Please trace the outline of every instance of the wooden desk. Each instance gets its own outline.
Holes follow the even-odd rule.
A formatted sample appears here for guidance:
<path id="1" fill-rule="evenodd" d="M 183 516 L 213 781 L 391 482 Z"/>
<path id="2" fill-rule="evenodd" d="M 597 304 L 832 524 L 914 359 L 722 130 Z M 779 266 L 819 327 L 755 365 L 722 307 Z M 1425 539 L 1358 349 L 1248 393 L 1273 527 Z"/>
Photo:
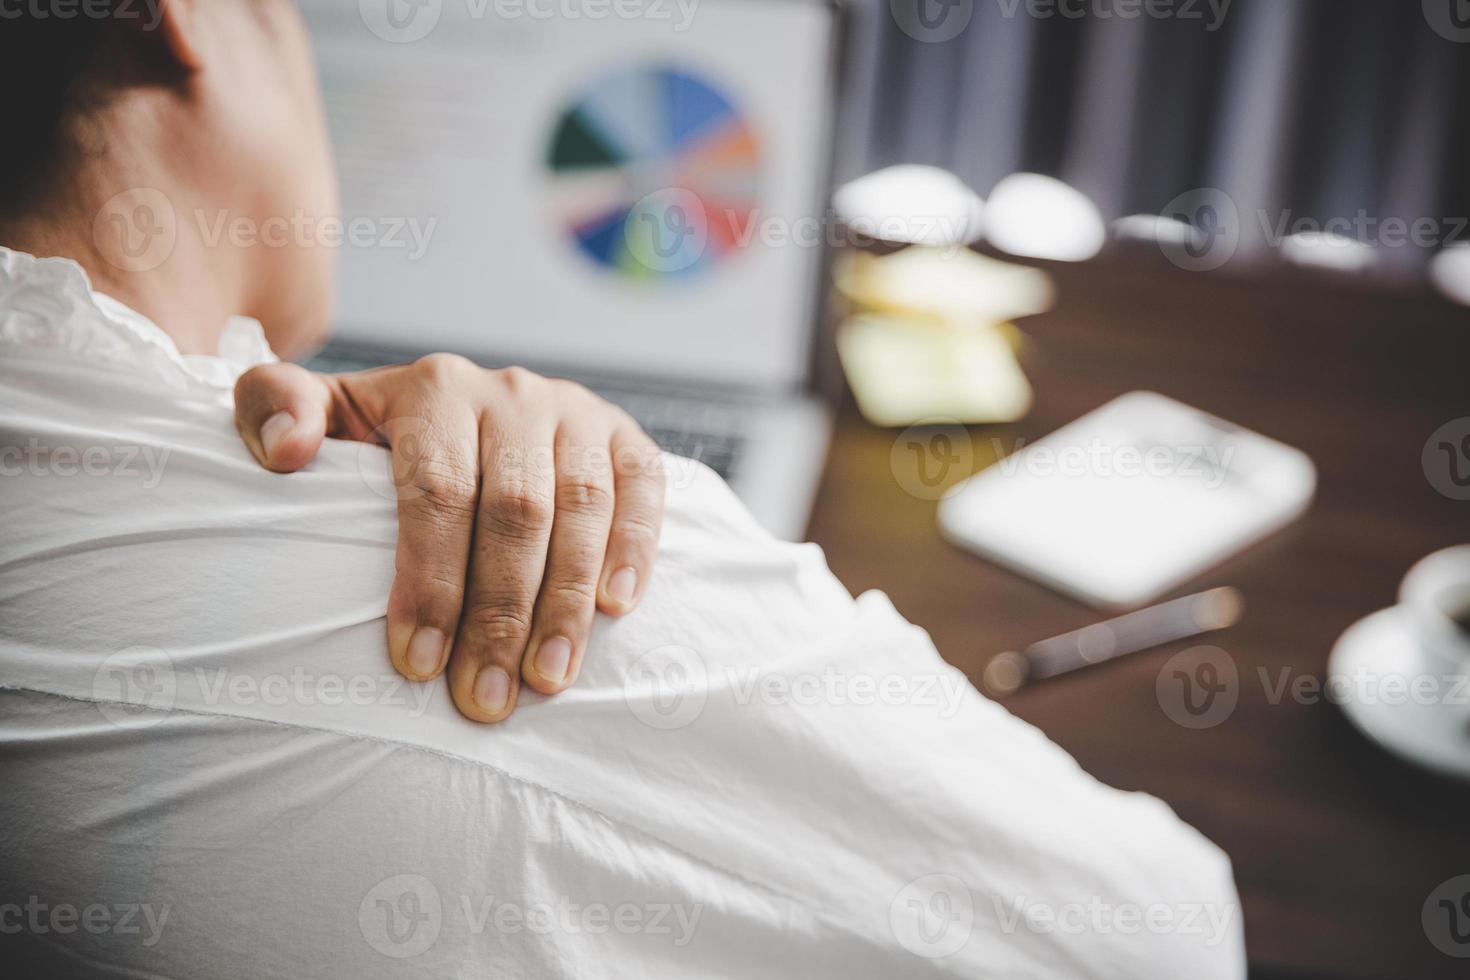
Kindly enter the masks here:
<path id="1" fill-rule="evenodd" d="M 1177 271 L 1153 258 L 1054 268 L 1061 296 L 1055 311 L 1022 323 L 1032 342 L 1026 367 L 1038 394 L 1034 411 L 1019 425 L 971 429 L 977 469 L 993 459 L 992 441 L 1033 440 L 1127 390 L 1153 389 L 1300 447 L 1320 471 L 1317 501 L 1302 521 L 1180 591 L 1230 583 L 1244 591 L 1248 609 L 1240 625 L 1204 640 L 1225 649 L 1240 668 L 1239 704 L 1228 720 L 1210 730 L 1186 730 L 1167 719 L 1154 694 L 1159 668 L 1184 642 L 1038 685 L 1008 700 L 1012 712 L 1041 728 L 1099 778 L 1115 786 L 1157 794 L 1231 855 L 1241 893 L 1253 976 L 1470 977 L 1470 960 L 1449 958 L 1429 944 L 1420 911 L 1432 888 L 1454 875 L 1470 873 L 1470 786 L 1427 774 L 1383 752 L 1356 731 L 1335 705 L 1269 698 L 1283 669 L 1321 679 L 1334 640 L 1356 619 L 1393 603 L 1400 577 L 1416 559 L 1443 546 L 1470 541 L 1470 505 L 1436 493 L 1424 474 L 1420 450 L 1438 425 L 1470 414 L 1470 313 L 1425 292 L 1405 297 L 1364 283 L 1306 274 L 1223 281 Z M 889 465 L 896 434 L 861 421 L 849 399 L 843 407 L 811 528 L 837 575 L 853 592 L 881 588 L 907 617 L 930 632 L 943 655 L 977 682 L 990 656 L 1102 618 L 1088 608 L 944 544 L 936 533 L 935 504 L 904 492 Z"/>

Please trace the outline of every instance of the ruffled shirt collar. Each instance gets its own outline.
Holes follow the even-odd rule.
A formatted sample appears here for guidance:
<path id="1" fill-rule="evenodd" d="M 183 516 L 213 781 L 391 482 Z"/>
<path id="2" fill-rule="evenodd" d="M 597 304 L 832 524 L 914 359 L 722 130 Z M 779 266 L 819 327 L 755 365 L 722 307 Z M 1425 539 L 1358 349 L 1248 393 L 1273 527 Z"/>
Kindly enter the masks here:
<path id="1" fill-rule="evenodd" d="M 0 246 L 0 346 L 7 356 L 20 355 L 73 357 L 113 364 L 130 370 L 147 372 L 173 387 L 230 390 L 241 373 L 258 364 L 276 361 L 258 320 L 237 315 L 228 319 L 215 356 L 182 354 L 169 336 L 151 320 L 113 298 L 94 290 L 84 269 L 73 260 L 58 257 L 42 258 Z"/>

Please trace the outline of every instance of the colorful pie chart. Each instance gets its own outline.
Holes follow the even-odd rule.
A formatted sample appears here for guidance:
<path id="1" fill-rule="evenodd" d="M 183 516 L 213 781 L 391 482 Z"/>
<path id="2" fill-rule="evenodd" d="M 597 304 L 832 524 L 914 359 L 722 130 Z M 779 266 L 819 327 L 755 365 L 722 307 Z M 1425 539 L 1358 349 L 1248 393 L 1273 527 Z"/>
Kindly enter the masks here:
<path id="1" fill-rule="evenodd" d="M 664 66 L 644 66 L 611 73 L 596 80 L 558 116 L 546 157 L 559 219 L 577 249 L 599 266 L 641 281 L 686 276 L 714 268 L 756 238 L 759 146 L 749 126 L 728 99 L 710 83 L 685 70 Z"/>

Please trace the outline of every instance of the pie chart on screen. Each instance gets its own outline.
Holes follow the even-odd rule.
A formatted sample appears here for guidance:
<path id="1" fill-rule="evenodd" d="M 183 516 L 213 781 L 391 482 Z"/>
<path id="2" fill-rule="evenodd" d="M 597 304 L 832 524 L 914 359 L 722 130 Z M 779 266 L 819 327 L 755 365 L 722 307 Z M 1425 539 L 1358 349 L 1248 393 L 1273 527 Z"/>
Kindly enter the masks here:
<path id="1" fill-rule="evenodd" d="M 657 64 L 620 70 L 598 78 L 558 115 L 545 160 L 551 175 L 556 212 L 570 241 L 591 262 L 621 276 L 639 280 L 679 279 L 718 268 L 754 240 L 760 165 L 758 140 L 734 104 L 714 85 L 691 71 Z"/>

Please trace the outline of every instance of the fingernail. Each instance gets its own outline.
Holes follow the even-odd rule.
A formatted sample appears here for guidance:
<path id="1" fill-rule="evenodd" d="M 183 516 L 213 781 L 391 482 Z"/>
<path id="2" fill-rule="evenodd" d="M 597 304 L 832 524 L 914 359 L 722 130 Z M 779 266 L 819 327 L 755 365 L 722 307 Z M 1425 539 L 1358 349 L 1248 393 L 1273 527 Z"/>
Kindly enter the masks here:
<path id="1" fill-rule="evenodd" d="M 476 679 L 473 691 L 474 700 L 481 710 L 492 715 L 497 715 L 503 712 L 508 702 L 510 682 L 508 674 L 498 666 L 490 666 L 481 670 Z"/>
<path id="2" fill-rule="evenodd" d="M 630 566 L 618 570 L 610 579 L 607 586 L 607 592 L 610 598 L 624 605 L 630 605 L 633 601 L 637 586 L 638 577 L 635 569 Z"/>
<path id="3" fill-rule="evenodd" d="M 535 656 L 534 667 L 541 676 L 550 681 L 559 683 L 566 678 L 573 647 L 567 639 L 557 636 L 543 643 Z"/>
<path id="4" fill-rule="evenodd" d="M 295 426 L 295 418 L 287 411 L 281 410 L 270 417 L 261 427 L 260 436 L 262 447 L 267 456 L 273 456 L 281 441 Z"/>
<path id="5" fill-rule="evenodd" d="M 437 671 L 443 655 L 444 647 L 444 635 L 439 629 L 426 627 L 415 630 L 407 649 L 407 666 L 417 677 L 427 677 Z"/>

